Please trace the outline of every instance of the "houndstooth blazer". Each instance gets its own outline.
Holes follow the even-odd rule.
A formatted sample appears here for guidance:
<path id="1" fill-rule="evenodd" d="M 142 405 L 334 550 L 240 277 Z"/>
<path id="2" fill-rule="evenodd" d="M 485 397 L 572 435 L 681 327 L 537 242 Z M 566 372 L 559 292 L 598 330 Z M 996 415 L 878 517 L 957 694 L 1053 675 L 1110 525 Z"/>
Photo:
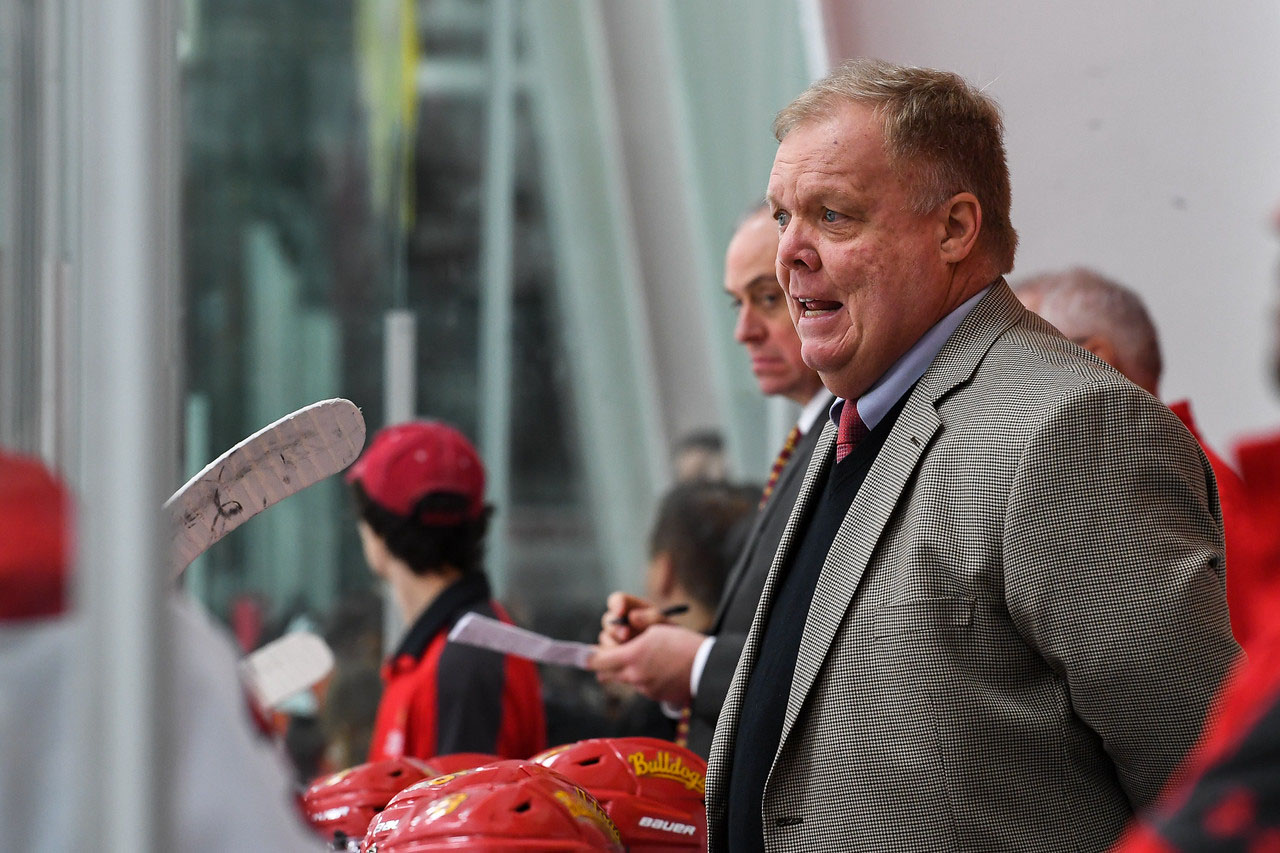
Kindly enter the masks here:
<path id="1" fill-rule="evenodd" d="M 760 805 L 767 849 L 781 851 L 1100 851 L 1110 847 L 1135 809 L 1152 801 L 1199 733 L 1211 698 L 1239 651 L 1228 624 L 1220 511 L 1211 469 L 1193 438 L 1167 408 L 1025 310 L 1002 281 L 977 304 L 914 388 L 830 547 L 804 627 L 779 745 Z M 827 423 L 778 550 L 716 730 L 706 782 L 710 851 L 723 850 L 727 787 L 741 703 L 780 576 L 797 544 L 797 525 L 821 492 L 832 461 L 835 429 Z"/>

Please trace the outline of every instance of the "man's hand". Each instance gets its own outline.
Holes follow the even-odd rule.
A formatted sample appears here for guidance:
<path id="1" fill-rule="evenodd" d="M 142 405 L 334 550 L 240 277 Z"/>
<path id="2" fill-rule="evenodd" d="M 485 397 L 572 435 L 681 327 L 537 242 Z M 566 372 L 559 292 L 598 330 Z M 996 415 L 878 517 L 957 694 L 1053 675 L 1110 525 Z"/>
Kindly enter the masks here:
<path id="1" fill-rule="evenodd" d="M 599 645 L 603 648 L 611 648 L 627 642 L 640 634 L 651 626 L 665 621 L 660 610 L 647 600 L 621 592 L 614 592 L 607 598 L 606 609 L 601 621 L 602 629 L 599 635 Z"/>
<path id="2" fill-rule="evenodd" d="M 665 624 L 650 624 L 633 639 L 607 646 L 603 640 L 609 628 L 602 632 L 601 648 L 588 663 L 601 682 L 628 684 L 653 700 L 677 706 L 687 705 L 691 701 L 690 678 L 693 662 L 699 647 L 706 638 L 703 634 L 679 627 Z"/>

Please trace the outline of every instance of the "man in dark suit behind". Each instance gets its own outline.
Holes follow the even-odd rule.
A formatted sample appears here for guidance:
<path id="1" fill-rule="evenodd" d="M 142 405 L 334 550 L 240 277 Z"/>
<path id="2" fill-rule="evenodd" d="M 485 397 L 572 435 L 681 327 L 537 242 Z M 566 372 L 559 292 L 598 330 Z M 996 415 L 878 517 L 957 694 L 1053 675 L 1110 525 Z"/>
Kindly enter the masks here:
<path id="1" fill-rule="evenodd" d="M 602 649 L 592 662 L 601 680 L 630 684 L 646 695 L 683 711 L 687 745 L 705 757 L 708 753 L 717 718 L 755 610 L 763 583 L 820 430 L 820 421 L 832 399 L 815 372 L 803 364 L 798 340 L 774 269 L 779 231 L 763 205 L 751 213 L 740 225 L 728 247 L 725 265 L 725 288 L 737 313 L 734 338 L 747 349 L 759 387 L 764 394 L 785 396 L 804 408 L 772 471 L 761 506 L 743 550 L 729 576 L 709 635 L 662 623 L 659 612 L 645 600 L 619 592 L 610 596 L 600 638 Z"/>
<path id="2" fill-rule="evenodd" d="M 954 74 L 857 59 L 816 83 L 779 114 L 768 199 L 780 232 L 777 266 L 805 358 L 837 396 L 777 551 L 715 732 L 706 785 L 710 851 L 1102 851 L 1112 843 L 1134 811 L 1152 800 L 1196 738 L 1216 689 L 1240 653 L 1227 620 L 1220 506 L 1212 471 L 1191 435 L 1166 407 L 1021 306 L 1001 277 L 1013 267 L 1015 243 L 1000 116 L 995 103 Z"/>

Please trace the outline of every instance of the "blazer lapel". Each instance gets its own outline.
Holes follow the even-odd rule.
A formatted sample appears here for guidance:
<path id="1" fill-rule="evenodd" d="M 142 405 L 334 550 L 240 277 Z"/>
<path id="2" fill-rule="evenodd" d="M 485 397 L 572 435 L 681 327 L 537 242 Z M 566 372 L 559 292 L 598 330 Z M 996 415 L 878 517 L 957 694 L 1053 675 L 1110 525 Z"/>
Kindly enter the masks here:
<path id="1" fill-rule="evenodd" d="M 779 580 L 780 566 L 788 563 L 799 518 L 804 517 L 827 467 L 826 460 L 831 456 L 836 434 L 836 428 L 829 418 L 824 420 L 815 448 L 805 472 L 804 479 L 775 554 L 746 640 L 718 719 L 709 757 L 706 788 L 709 829 L 723 819 L 724 794 L 727 789 L 727 774 L 735 746 L 742 699 L 757 658 L 762 634 L 762 621 L 770 611 Z"/>
<path id="2" fill-rule="evenodd" d="M 804 478 L 771 564 L 747 638 L 719 716 L 708 761 L 706 794 L 709 823 L 723 818 L 723 799 L 727 784 L 726 772 L 730 763 L 736 740 L 739 715 L 744 692 L 757 659 L 762 633 L 762 619 L 767 618 L 777 588 L 781 566 L 789 562 L 798 520 L 804 517 L 821 486 L 836 437 L 836 426 L 827 417 L 820 421 L 821 426 L 816 445 L 804 473 Z"/>
<path id="3" fill-rule="evenodd" d="M 795 543 L 794 539 L 799 520 L 807 515 L 810 505 L 821 491 L 836 437 L 836 426 L 828 419 L 824 419 L 818 441 L 805 472 L 803 483 L 798 494 L 772 562 L 735 676 L 734 685 L 737 686 L 737 674 L 744 671 L 749 673 L 754 667 L 763 632 L 762 621 L 770 611 L 780 578 L 781 567 L 789 564 Z M 733 712 L 736 718 L 736 705 Z"/>
<path id="4" fill-rule="evenodd" d="M 722 593 L 711 633 L 718 633 L 731 603 L 743 578 L 755 562 L 764 528 L 774 523 L 778 513 L 789 514 L 791 508 L 779 506 L 777 502 L 796 478 L 803 477 L 807 469 L 807 462 L 816 445 L 826 418 L 822 416 L 798 441 L 791 458 L 784 467 L 765 506 L 757 512 L 747 539 L 747 546 L 739 557 Z"/>
<path id="5" fill-rule="evenodd" d="M 909 480 L 941 423 L 929 397 L 917 386 L 906 403 L 886 441 L 879 451 L 868 474 L 837 533 L 821 572 L 808 613 L 797 657 L 780 743 L 785 742 L 816 678 L 837 631 L 842 623 L 881 535 Z"/>
<path id="6" fill-rule="evenodd" d="M 799 648 L 779 746 L 785 743 L 815 682 L 888 521 L 902 498 L 904 489 L 942 423 L 937 408 L 949 392 L 970 379 L 984 355 L 999 336 L 1027 312 L 1001 279 L 995 284 L 943 346 L 913 390 L 836 534 L 815 589 Z M 832 427 L 810 466 L 802 496 L 788 525 L 788 534 L 778 552 L 781 559 L 790 559 L 792 529 L 797 515 L 819 489 L 830 466 L 825 453 L 835 441 Z M 765 596 L 771 606 L 780 560 L 776 557 Z"/>

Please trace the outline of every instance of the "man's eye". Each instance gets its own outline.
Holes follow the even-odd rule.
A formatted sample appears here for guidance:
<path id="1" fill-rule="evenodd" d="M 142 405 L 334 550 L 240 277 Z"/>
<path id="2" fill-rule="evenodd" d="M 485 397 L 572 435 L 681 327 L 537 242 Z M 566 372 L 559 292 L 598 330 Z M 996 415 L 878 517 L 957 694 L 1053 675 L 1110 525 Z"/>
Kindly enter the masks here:
<path id="1" fill-rule="evenodd" d="M 775 293 L 767 293 L 758 296 L 755 301 L 758 306 L 765 308 L 773 308 L 780 304 L 781 300 L 781 294 Z"/>
<path id="2" fill-rule="evenodd" d="M 822 214 L 824 222 L 832 223 L 837 221 L 840 215 L 829 209 L 824 208 L 823 215 Z"/>
<path id="3" fill-rule="evenodd" d="M 743 304 L 741 299 L 735 297 L 730 299 L 730 305 L 732 311 L 736 312 L 740 310 Z"/>
<path id="4" fill-rule="evenodd" d="M 789 214 L 784 211 L 778 211 L 773 215 L 780 228 L 781 227 L 785 227 L 789 219 Z"/>

